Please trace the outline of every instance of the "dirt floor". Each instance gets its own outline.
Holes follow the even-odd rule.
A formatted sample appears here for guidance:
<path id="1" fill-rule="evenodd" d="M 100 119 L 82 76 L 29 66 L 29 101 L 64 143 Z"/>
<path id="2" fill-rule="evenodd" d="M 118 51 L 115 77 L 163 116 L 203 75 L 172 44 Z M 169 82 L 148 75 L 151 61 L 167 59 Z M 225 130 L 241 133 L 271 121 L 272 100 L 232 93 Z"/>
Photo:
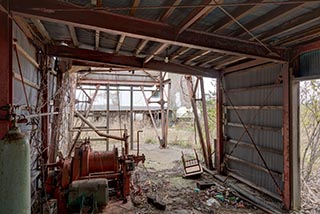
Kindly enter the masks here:
<path id="1" fill-rule="evenodd" d="M 103 209 L 103 213 L 108 214 L 120 214 L 124 213 L 131 214 L 153 214 L 158 213 L 169 214 L 192 214 L 209 213 L 213 214 L 220 213 L 264 213 L 253 206 L 243 201 L 231 192 L 232 191 L 221 186 L 216 182 L 213 186 L 203 191 L 197 188 L 197 182 L 206 182 L 212 183 L 213 179 L 211 175 L 204 173 L 198 179 L 185 179 L 182 177 L 183 173 L 183 168 L 181 158 L 181 150 L 191 158 L 194 151 L 190 148 L 181 148 L 177 146 L 170 146 L 166 149 L 159 149 L 158 144 L 142 144 L 140 152 L 145 154 L 146 158 L 146 162 L 137 166 L 132 176 L 132 194 L 127 203 L 117 200 L 111 200 L 108 205 Z"/>

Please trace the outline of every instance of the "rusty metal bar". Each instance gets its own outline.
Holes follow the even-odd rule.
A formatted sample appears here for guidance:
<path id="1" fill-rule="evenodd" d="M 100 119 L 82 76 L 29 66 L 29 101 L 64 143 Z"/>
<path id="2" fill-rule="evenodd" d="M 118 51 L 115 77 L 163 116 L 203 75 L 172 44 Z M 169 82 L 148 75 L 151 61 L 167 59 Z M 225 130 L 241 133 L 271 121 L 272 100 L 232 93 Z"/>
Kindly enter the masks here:
<path id="1" fill-rule="evenodd" d="M 134 136 L 133 138 L 134 134 L 133 136 L 134 129 L 133 128 L 134 124 L 133 111 L 133 88 L 131 85 L 130 90 L 130 147 L 131 151 L 133 148 L 133 144 L 134 138 L 133 140 Z"/>
<path id="2" fill-rule="evenodd" d="M 101 132 L 89 121 L 85 118 L 82 114 L 75 110 L 76 111 L 74 111 L 77 116 L 82 120 L 91 128 L 100 136 L 103 137 L 117 140 L 121 141 L 125 141 L 125 138 L 112 135 L 106 134 Z"/>
<path id="3" fill-rule="evenodd" d="M 197 112 L 197 108 L 195 98 L 195 93 L 193 90 L 192 77 L 190 76 L 186 76 L 189 95 L 195 119 L 196 125 L 198 132 L 200 142 L 202 149 L 203 156 L 205 161 L 205 165 L 209 168 L 209 160 L 206 146 L 202 131 L 202 126 L 201 128 L 200 120 L 199 116 Z"/>
<path id="4" fill-rule="evenodd" d="M 159 86 L 160 94 L 160 98 L 161 116 L 161 141 L 162 139 L 161 146 L 164 148 L 166 148 L 167 144 L 166 133 L 166 123 L 165 116 L 164 103 L 165 105 L 164 98 L 164 87 L 163 83 L 164 77 L 162 70 L 160 73 L 160 81 Z"/>
<path id="5" fill-rule="evenodd" d="M 106 85 L 106 113 L 107 111 L 106 119 L 106 123 L 107 129 L 106 133 L 109 134 L 110 124 L 110 86 L 108 85 Z M 109 151 L 109 138 L 107 138 L 106 141 L 106 151 Z"/>
<path id="6" fill-rule="evenodd" d="M 222 168 L 223 158 L 224 160 L 223 152 L 224 148 L 223 137 L 223 114 L 222 110 L 223 102 L 222 88 L 221 90 L 222 79 L 220 78 L 221 79 L 217 79 L 216 86 L 217 99 L 216 106 L 216 113 L 217 133 L 217 138 L 215 142 L 215 149 L 216 153 L 215 158 L 215 166 L 219 173 L 220 173 L 224 170 Z"/>
<path id="7" fill-rule="evenodd" d="M 198 77 L 199 83 L 200 81 L 201 95 L 202 105 L 203 111 L 203 115 L 205 131 L 206 141 L 208 157 L 208 165 L 209 169 L 213 169 L 212 155 L 210 135 L 210 132 L 208 118 L 206 102 L 204 86 L 204 82 L 202 77 Z"/>
<path id="8" fill-rule="evenodd" d="M 288 64 L 283 64 L 282 66 L 283 88 L 283 146 L 284 174 L 283 181 L 284 179 L 283 196 L 284 209 L 289 210 L 291 209 L 291 166 L 290 162 L 291 154 L 290 156 L 291 151 L 290 142 L 290 109 L 291 111 L 290 104 L 290 94 L 291 88 L 289 71 L 288 66 Z"/>
<path id="9" fill-rule="evenodd" d="M 166 143 L 168 143 L 168 134 L 169 122 L 169 118 L 170 108 L 169 110 L 170 102 L 170 97 L 171 85 L 171 81 L 168 85 L 168 94 L 166 94 L 167 102 L 166 118 L 166 129 L 165 131 Z"/>

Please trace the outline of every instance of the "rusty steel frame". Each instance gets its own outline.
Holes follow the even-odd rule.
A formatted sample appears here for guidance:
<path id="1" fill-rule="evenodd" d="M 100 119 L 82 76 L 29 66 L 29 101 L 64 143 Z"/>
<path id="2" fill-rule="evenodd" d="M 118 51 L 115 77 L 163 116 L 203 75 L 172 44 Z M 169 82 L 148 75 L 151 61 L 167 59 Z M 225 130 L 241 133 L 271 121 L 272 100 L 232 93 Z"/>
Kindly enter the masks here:
<path id="1" fill-rule="evenodd" d="M 62 24 L 72 25 L 78 27 L 106 32 L 114 34 L 123 34 L 132 38 L 143 39 L 166 44 L 182 46 L 193 48 L 206 50 L 233 55 L 237 55 L 257 59 L 263 59 L 270 60 L 274 62 L 287 62 L 286 50 L 273 47 L 269 47 L 271 51 L 279 55 L 269 55 L 269 50 L 259 44 L 236 39 L 229 37 L 219 36 L 212 34 L 206 34 L 196 31 L 190 29 L 186 30 L 185 26 L 189 27 L 193 20 L 203 13 L 206 9 L 203 10 L 193 18 L 189 20 L 178 29 L 179 35 L 177 38 L 177 29 L 167 24 L 126 16 L 105 12 L 99 12 L 87 9 L 64 2 L 49 0 L 38 1 L 34 0 L 27 0 L 22 2 L 18 0 L 11 0 L 12 4 L 11 12 L 15 15 L 32 18 L 36 18 L 47 21 L 51 21 Z M 42 8 L 47 10 L 36 10 L 33 8 Z M 86 14 L 86 18 L 82 19 L 84 11 Z M 208 6 L 207 13 L 212 6 Z M 56 10 L 64 7 L 65 10 Z M 49 13 L 46 11 L 53 11 Z"/>
<path id="2" fill-rule="evenodd" d="M 78 60 L 83 60 L 88 62 L 103 63 L 128 67 L 129 70 L 142 68 L 152 70 L 160 70 L 173 73 L 195 75 L 216 78 L 221 73 L 214 69 L 209 69 L 172 63 L 170 62 L 166 63 L 163 61 L 150 60 L 149 62 L 145 64 L 143 63 L 144 59 L 132 56 L 123 56 L 112 54 L 107 53 L 99 51 L 93 50 L 74 48 L 63 46 L 54 45 L 50 45 L 48 48 L 48 54 L 52 56 L 67 58 Z"/>

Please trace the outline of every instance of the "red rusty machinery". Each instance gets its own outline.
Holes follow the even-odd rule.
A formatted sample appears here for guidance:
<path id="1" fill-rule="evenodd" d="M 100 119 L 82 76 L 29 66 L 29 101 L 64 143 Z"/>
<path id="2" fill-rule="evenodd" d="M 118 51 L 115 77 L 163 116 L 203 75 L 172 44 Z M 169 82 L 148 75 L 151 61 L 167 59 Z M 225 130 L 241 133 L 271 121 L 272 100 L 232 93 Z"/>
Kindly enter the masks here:
<path id="1" fill-rule="evenodd" d="M 88 140 L 87 140 L 74 150 L 74 157 L 65 159 L 61 158 L 58 162 L 49 166 L 51 168 L 55 167 L 56 168 L 49 173 L 46 183 L 46 189 L 47 193 L 58 200 L 59 213 L 66 213 L 68 210 L 68 202 L 67 204 L 68 191 L 71 185 L 78 181 L 85 180 L 106 179 L 109 187 L 114 190 L 116 196 L 121 197 L 125 202 L 127 197 L 130 193 L 130 181 L 131 171 L 134 170 L 135 164 L 141 161 L 144 162 L 145 158 L 144 155 L 129 155 L 127 149 L 122 148 L 121 155 L 118 155 L 118 150 L 116 147 L 111 151 L 93 151 Z"/>

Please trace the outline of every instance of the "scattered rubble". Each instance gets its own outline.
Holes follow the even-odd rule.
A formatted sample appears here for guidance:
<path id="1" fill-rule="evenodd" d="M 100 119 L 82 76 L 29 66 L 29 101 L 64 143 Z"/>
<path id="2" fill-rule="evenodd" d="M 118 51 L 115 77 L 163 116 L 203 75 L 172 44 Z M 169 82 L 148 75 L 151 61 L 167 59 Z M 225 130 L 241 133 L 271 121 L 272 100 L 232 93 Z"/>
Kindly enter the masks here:
<path id="1" fill-rule="evenodd" d="M 182 214 L 188 214 L 192 213 L 196 214 L 205 213 L 213 214 L 222 213 L 264 213 L 248 203 L 243 201 L 234 194 L 233 191 L 214 182 L 212 176 L 204 172 L 201 177 L 197 179 L 182 179 L 183 167 L 180 161 L 176 161 L 172 169 L 157 171 L 149 171 L 146 167 L 138 166 L 132 177 L 132 190 L 131 199 L 135 209 L 135 213 L 140 214 L 167 213 Z"/>

